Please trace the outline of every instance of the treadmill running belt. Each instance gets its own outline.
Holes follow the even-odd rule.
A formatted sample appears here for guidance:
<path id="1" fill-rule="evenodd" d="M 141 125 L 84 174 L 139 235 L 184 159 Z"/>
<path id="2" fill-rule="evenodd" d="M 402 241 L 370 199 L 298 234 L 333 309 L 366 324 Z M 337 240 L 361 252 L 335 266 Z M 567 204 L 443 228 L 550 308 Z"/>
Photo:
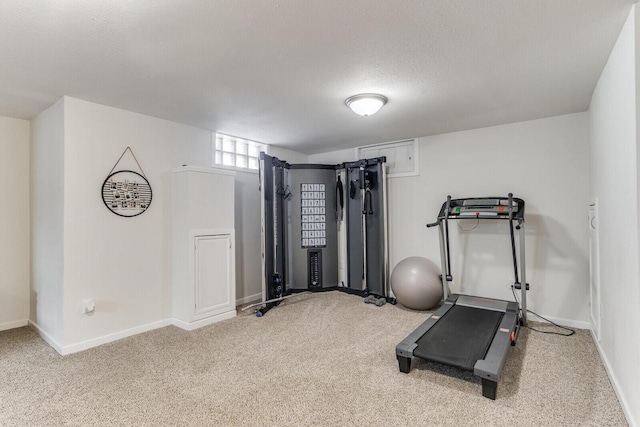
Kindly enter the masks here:
<path id="1" fill-rule="evenodd" d="M 472 372 L 476 362 L 484 358 L 493 339 L 504 314 L 504 312 L 454 305 L 444 316 L 433 325 L 431 329 L 417 341 L 417 346 L 412 355 L 428 360 L 437 362 L 467 370 Z"/>

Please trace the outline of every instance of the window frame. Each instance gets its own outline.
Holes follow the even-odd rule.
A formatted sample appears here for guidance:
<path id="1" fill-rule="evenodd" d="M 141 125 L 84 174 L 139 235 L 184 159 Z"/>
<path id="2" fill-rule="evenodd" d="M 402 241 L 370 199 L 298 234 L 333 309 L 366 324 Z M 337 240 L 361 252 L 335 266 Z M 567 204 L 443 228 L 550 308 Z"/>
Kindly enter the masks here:
<path id="1" fill-rule="evenodd" d="M 259 173 L 259 152 L 269 153 L 269 145 L 267 144 L 218 132 L 213 132 L 212 137 L 212 167 L 252 173 Z M 229 155 L 234 157 L 233 165 L 223 163 L 225 154 Z M 237 161 L 238 157 L 245 158 L 246 166 L 239 166 Z M 257 150 L 257 156 L 250 155 L 253 147 Z M 225 148 L 225 142 L 232 143 L 234 148 L 230 149 L 228 145 Z M 256 161 L 256 168 L 250 167 L 252 159 Z M 238 141 L 246 147 L 239 150 Z M 218 141 L 220 138 L 220 148 L 218 148 Z M 218 163 L 218 154 L 220 157 L 220 163 Z"/>

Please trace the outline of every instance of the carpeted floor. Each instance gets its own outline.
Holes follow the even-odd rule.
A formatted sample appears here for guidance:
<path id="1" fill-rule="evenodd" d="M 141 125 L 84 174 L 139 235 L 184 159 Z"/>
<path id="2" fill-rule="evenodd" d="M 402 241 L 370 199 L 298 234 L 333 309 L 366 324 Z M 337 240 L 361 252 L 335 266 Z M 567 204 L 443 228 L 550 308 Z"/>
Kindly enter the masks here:
<path id="1" fill-rule="evenodd" d="M 292 298 L 260 319 L 248 311 L 232 319 L 193 332 L 167 327 L 62 358 L 28 327 L 0 332 L 0 426 L 110 425 L 299 426 L 412 426 L 425 425 L 583 426 L 628 425 L 588 331 L 566 338 L 524 330 L 516 347 L 512 347 L 498 389 L 498 398 L 494 401 L 481 397 L 481 384 L 470 374 L 416 360 L 409 375 L 399 372 L 395 356 L 395 346 L 427 317 L 426 313 L 389 305 L 380 308 L 364 303 L 360 297 L 334 292 Z"/>

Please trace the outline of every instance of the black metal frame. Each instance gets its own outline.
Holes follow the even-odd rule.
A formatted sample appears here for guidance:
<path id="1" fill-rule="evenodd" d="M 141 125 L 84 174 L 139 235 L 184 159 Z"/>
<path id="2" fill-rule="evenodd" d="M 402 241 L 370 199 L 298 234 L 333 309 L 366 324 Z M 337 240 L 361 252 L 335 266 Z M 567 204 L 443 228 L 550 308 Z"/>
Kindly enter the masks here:
<path id="1" fill-rule="evenodd" d="M 262 226 L 263 242 L 263 298 L 264 304 L 255 312 L 259 318 L 272 308 L 280 304 L 283 298 L 295 293 L 312 291 L 317 292 L 336 290 L 365 297 L 370 294 L 369 289 L 355 289 L 345 286 L 328 287 L 307 285 L 307 289 L 287 289 L 286 264 L 287 255 L 286 216 L 286 198 L 277 188 L 286 188 L 284 170 L 307 169 L 313 169 L 338 170 L 350 168 L 359 168 L 382 164 L 386 161 L 386 157 L 380 157 L 335 165 L 307 164 L 299 165 L 291 164 L 261 152 L 260 157 L 260 176 L 263 205 L 263 222 Z M 396 304 L 396 300 L 383 290 L 373 294 L 385 298 L 388 303 Z M 384 278 L 386 288 L 388 276 Z M 376 177 L 378 181 L 384 177 Z M 389 274 L 385 271 L 385 277 Z M 386 295 L 377 295 L 381 293 Z"/>

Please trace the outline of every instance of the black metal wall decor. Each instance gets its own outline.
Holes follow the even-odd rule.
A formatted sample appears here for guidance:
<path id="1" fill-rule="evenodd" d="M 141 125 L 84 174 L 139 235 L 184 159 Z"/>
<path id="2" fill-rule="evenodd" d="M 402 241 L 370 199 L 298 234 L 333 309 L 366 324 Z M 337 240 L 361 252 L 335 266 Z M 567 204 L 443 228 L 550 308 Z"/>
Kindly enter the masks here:
<path id="1" fill-rule="evenodd" d="M 138 161 L 130 147 L 127 147 L 109 173 L 102 186 L 102 199 L 105 205 L 110 211 L 119 216 L 126 217 L 132 217 L 140 215 L 148 209 L 152 200 L 152 189 Z M 114 171 L 121 160 L 128 150 L 132 155 L 141 173 L 130 170 L 122 170 Z"/>

